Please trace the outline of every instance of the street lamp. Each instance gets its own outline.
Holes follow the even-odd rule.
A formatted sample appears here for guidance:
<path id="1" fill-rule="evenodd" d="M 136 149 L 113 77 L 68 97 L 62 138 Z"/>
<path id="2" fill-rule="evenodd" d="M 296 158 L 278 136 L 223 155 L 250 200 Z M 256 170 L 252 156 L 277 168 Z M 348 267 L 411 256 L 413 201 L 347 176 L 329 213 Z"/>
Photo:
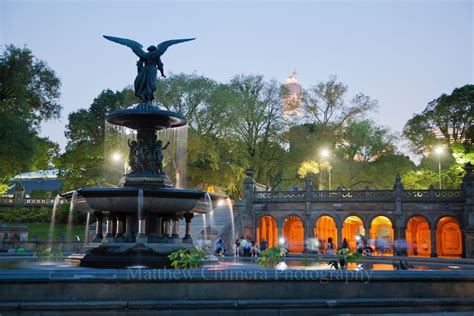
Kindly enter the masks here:
<path id="1" fill-rule="evenodd" d="M 121 154 L 117 152 L 115 153 L 113 153 L 112 158 L 114 161 L 120 161 L 121 159 Z"/>
<path id="2" fill-rule="evenodd" d="M 441 164 L 440 159 L 443 152 L 443 148 L 440 146 L 439 146 L 435 148 L 435 152 L 438 158 L 438 165 L 439 185 L 439 189 L 443 188 L 442 187 L 441 180 Z"/>
<path id="3" fill-rule="evenodd" d="M 330 165 L 328 160 L 328 186 L 330 191 L 331 189 L 331 169 L 332 169 Z M 329 150 L 325 149 L 324 148 L 321 152 L 321 156 L 327 160 L 329 159 L 330 154 Z"/>
<path id="4" fill-rule="evenodd" d="M 120 154 L 122 153 L 116 152 L 112 154 L 112 159 L 117 162 L 118 162 L 122 160 L 122 155 Z M 127 171 L 127 164 L 125 159 L 124 164 L 124 172 L 126 175 Z"/>

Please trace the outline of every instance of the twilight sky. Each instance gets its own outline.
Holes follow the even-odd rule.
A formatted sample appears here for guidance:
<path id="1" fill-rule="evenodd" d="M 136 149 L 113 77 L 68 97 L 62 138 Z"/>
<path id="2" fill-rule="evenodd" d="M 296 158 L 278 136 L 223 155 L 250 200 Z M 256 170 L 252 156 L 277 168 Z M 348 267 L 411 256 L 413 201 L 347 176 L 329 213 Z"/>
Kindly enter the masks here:
<path id="1" fill-rule="evenodd" d="M 75 1 L 38 1 L 0 0 L 0 45 L 11 44 L 29 47 L 38 58 L 46 61 L 62 80 L 61 101 L 64 108 L 61 120 L 43 124 L 42 134 L 65 146 L 64 128 L 68 113 L 88 106 L 103 89 L 119 90 L 133 83 L 136 72 L 136 58 L 129 49 L 107 41 L 100 36 L 104 34 L 134 39 L 146 46 L 173 38 L 198 37 L 196 41 L 171 47 L 163 57 L 166 72 L 196 73 L 224 82 L 239 73 L 254 73 L 283 82 L 295 67 L 302 87 L 308 87 L 333 75 L 349 86 L 349 96 L 362 92 L 379 101 L 379 111 L 371 116 L 379 123 L 399 132 L 412 114 L 422 111 L 427 103 L 443 93 L 449 93 L 456 87 L 473 82 L 473 19 L 474 1 L 465 0 L 425 1 L 418 0 L 326 1 Z"/>

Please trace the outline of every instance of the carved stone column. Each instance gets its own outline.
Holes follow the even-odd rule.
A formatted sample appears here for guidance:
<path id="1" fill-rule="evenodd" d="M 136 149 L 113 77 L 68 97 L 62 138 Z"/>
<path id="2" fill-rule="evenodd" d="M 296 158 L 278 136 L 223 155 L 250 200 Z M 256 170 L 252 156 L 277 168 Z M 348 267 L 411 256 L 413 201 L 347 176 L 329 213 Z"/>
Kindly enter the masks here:
<path id="1" fill-rule="evenodd" d="M 116 217 L 116 222 L 115 241 L 118 242 L 124 242 L 124 235 L 123 237 L 125 222 L 125 217 L 124 215 L 120 215 Z"/>
<path id="2" fill-rule="evenodd" d="M 185 213 L 184 216 L 186 225 L 185 228 L 185 235 L 183 239 L 183 242 L 192 244 L 193 242 L 191 235 L 191 221 L 194 215 L 193 213 Z"/>
<path id="3" fill-rule="evenodd" d="M 173 219 L 172 235 L 172 239 L 179 239 L 179 221 L 181 217 L 182 216 L 175 216 Z"/>
<path id="4" fill-rule="evenodd" d="M 147 243 L 148 241 L 148 239 L 146 235 L 146 222 L 144 217 L 143 216 L 139 216 L 138 221 L 138 233 L 136 238 L 136 242 L 139 243 Z"/>
<path id="5" fill-rule="evenodd" d="M 109 214 L 108 218 L 107 216 L 106 227 L 106 231 L 105 242 L 113 242 L 113 218 L 114 218 L 112 214 Z"/>
<path id="6" fill-rule="evenodd" d="M 130 242 L 131 240 L 131 216 L 126 216 L 125 219 L 125 237 L 127 242 Z"/>
<path id="7" fill-rule="evenodd" d="M 166 242 L 169 240 L 170 236 L 169 237 L 170 233 L 169 231 L 170 229 L 170 218 L 168 217 L 164 217 L 162 221 L 163 226 L 162 224 L 163 229 L 162 232 L 163 232 L 161 240 L 165 242 Z"/>
<path id="8" fill-rule="evenodd" d="M 102 212 L 95 212 L 94 214 L 96 217 L 96 231 L 93 240 L 94 243 L 98 243 L 102 241 L 103 237 L 102 230 L 103 220 L 103 216 Z"/>

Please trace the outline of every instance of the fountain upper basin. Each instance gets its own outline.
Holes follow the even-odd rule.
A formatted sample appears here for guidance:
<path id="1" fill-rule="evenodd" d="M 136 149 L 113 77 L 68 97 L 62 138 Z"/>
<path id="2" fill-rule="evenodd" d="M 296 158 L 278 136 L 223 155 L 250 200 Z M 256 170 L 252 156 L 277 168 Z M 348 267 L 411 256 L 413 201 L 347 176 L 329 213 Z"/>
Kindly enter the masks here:
<path id="1" fill-rule="evenodd" d="M 150 103 L 142 103 L 136 104 L 126 109 L 112 112 L 106 118 L 107 122 L 116 125 L 124 126 L 133 129 L 145 129 L 160 130 L 168 128 L 173 128 L 183 126 L 187 124 L 186 118 L 180 113 L 160 109 L 157 103 L 148 102 Z"/>
<path id="2" fill-rule="evenodd" d="M 143 209 L 144 213 L 160 213 L 165 214 L 190 212 L 203 214 L 210 211 L 209 202 L 205 200 L 206 192 L 199 190 L 185 189 L 163 188 L 149 189 L 143 188 Z M 85 212 L 92 212 L 96 211 L 106 213 L 112 211 L 115 213 L 133 213 L 137 212 L 139 188 L 82 188 L 77 190 L 77 198 L 74 203 L 74 207 Z M 61 195 L 64 197 L 71 200 L 74 190 Z"/>

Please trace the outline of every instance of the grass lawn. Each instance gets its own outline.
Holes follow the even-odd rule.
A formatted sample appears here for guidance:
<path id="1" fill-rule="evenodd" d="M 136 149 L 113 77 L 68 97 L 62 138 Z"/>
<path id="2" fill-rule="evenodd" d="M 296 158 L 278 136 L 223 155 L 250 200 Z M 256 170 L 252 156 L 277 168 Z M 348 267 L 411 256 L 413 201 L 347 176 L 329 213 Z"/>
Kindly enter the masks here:
<path id="1" fill-rule="evenodd" d="M 28 227 L 29 233 L 29 239 L 31 240 L 34 234 L 39 241 L 48 241 L 48 237 L 50 228 L 50 223 L 24 223 Z M 62 235 L 66 237 L 67 228 L 67 224 L 56 224 L 54 231 L 54 240 L 60 240 Z M 85 225 L 74 225 L 72 231 L 72 236 L 78 235 L 82 241 L 83 240 L 85 231 Z"/>

